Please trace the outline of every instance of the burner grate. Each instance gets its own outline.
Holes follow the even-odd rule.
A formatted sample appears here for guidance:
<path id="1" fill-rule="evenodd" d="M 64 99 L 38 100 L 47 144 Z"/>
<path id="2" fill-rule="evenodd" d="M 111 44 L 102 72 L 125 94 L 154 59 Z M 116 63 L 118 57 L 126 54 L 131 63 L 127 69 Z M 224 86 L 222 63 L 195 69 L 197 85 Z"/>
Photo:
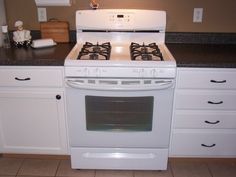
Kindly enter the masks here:
<path id="1" fill-rule="evenodd" d="M 146 45 L 143 43 L 142 45 L 137 43 L 132 42 L 130 46 L 131 60 L 136 60 L 153 61 L 162 61 L 164 60 L 161 52 L 157 44 L 155 43 L 153 43 Z"/>
<path id="2" fill-rule="evenodd" d="M 86 42 L 83 46 L 78 56 L 78 60 L 109 60 L 110 58 L 111 50 L 111 46 L 110 42 L 102 43 L 103 44 L 96 43 L 98 44 L 93 44 L 89 42 Z"/>

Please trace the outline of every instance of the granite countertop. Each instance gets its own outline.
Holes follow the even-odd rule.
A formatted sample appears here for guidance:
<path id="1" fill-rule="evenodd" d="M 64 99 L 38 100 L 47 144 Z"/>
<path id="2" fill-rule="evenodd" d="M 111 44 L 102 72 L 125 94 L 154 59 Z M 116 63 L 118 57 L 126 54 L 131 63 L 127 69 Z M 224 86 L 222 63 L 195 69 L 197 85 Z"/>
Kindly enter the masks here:
<path id="1" fill-rule="evenodd" d="M 230 44 L 167 44 L 167 46 L 170 51 L 176 60 L 177 64 L 177 67 L 204 67 L 225 68 L 236 68 L 236 45 Z"/>
<path id="2" fill-rule="evenodd" d="M 13 46 L 9 49 L 6 49 L 0 48 L 0 65 L 13 66 L 64 66 L 64 61 L 66 57 L 74 46 L 76 44 L 74 43 L 60 43 L 55 46 L 46 48 L 35 49 L 30 47 L 26 48 L 17 48 Z"/>
<path id="3" fill-rule="evenodd" d="M 179 43 L 173 44 L 169 43 L 167 46 L 172 54 L 176 60 L 178 67 L 203 67 L 226 68 L 236 68 L 236 45 L 230 44 L 177 44 Z M 47 48 L 36 49 L 30 48 L 18 48 L 14 47 L 7 49 L 0 48 L 0 65 L 13 66 L 63 66 L 66 57 L 73 47 L 74 47 L 75 43 L 63 43 L 56 46 Z"/>

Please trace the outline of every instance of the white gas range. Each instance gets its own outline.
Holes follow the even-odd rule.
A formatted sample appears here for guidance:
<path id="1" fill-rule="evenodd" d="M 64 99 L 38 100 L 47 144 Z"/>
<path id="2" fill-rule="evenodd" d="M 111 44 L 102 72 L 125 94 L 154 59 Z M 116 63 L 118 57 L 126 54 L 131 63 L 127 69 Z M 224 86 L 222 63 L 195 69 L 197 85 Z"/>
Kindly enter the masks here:
<path id="1" fill-rule="evenodd" d="M 76 169 L 125 169 L 148 170 L 163 170 L 167 168 L 169 141 L 172 110 L 174 85 L 176 72 L 176 63 L 173 57 L 165 45 L 166 13 L 163 11 L 116 9 L 104 10 L 81 10 L 76 12 L 77 43 L 65 60 L 65 66 L 67 106 L 72 167 Z"/>

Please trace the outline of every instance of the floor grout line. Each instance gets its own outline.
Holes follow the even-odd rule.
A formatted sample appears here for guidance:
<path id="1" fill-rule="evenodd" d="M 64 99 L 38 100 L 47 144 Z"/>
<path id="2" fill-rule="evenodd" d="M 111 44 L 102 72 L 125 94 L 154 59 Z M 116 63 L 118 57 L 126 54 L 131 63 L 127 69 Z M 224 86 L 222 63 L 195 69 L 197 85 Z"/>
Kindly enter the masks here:
<path id="1" fill-rule="evenodd" d="M 17 177 L 25 161 L 25 158 L 23 158 L 18 170 L 17 171 L 16 175 L 15 176 Z"/>
<path id="2" fill-rule="evenodd" d="M 94 177 L 96 177 L 97 170 L 95 170 L 94 175 Z"/>
<path id="3" fill-rule="evenodd" d="M 171 162 L 169 162 L 169 166 L 172 177 L 174 177 L 174 172 L 173 171 Z"/>
<path id="4" fill-rule="evenodd" d="M 206 165 L 209 172 L 211 176 L 212 177 L 214 177 L 212 172 L 208 164 L 208 162 L 205 162 Z"/>
<path id="5" fill-rule="evenodd" d="M 55 177 L 57 176 L 57 173 L 61 164 L 61 161 L 63 160 L 59 160 L 59 162 L 54 176 Z"/>

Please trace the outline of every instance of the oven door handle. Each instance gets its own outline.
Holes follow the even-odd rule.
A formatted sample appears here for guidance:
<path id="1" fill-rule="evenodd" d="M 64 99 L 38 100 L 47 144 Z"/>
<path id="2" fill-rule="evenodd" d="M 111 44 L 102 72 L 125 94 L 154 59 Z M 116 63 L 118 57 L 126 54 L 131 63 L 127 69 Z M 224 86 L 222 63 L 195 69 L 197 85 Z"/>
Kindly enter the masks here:
<path id="1" fill-rule="evenodd" d="M 174 84 L 174 80 L 163 80 L 153 81 L 153 83 L 151 84 L 130 85 L 112 84 L 105 84 L 101 85 L 97 84 L 89 84 L 85 82 L 81 82 L 80 80 L 67 79 L 66 82 L 68 86 L 77 89 L 96 90 L 105 90 L 109 91 L 109 90 L 134 91 L 155 90 L 162 90 L 170 88 L 173 88 Z"/>

